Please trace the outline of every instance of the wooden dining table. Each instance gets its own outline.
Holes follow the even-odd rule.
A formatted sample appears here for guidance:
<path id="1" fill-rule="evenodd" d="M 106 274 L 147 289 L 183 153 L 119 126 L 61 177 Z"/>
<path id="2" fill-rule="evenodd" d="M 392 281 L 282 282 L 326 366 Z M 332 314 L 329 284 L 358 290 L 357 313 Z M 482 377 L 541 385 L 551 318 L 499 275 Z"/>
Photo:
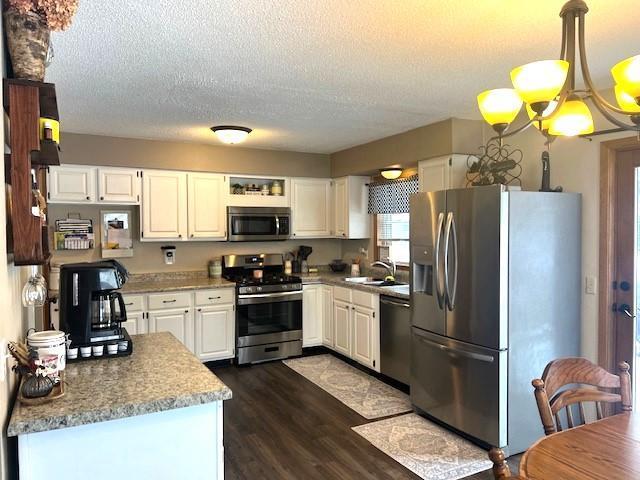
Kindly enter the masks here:
<path id="1" fill-rule="evenodd" d="M 623 480 L 640 479 L 640 413 L 627 412 L 546 436 L 537 441 L 523 456 L 520 463 L 520 477 L 529 480 L 585 480 L 589 479 L 604 480 Z"/>

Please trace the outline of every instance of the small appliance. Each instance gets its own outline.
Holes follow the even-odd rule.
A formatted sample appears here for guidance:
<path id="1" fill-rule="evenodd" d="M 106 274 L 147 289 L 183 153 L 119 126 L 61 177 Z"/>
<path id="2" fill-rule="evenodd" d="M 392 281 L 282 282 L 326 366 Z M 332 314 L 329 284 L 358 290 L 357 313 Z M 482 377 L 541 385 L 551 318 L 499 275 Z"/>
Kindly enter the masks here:
<path id="1" fill-rule="evenodd" d="M 291 212 L 290 208 L 274 207 L 228 207 L 228 240 L 236 242 L 243 241 L 271 241 L 286 240 L 290 238 L 290 222 Z"/>
<path id="2" fill-rule="evenodd" d="M 257 254 L 255 255 L 228 255 L 223 257 L 223 277 L 236 283 L 236 358 L 238 364 L 254 363 L 285 358 L 302 354 L 302 283 L 300 277 L 284 275 L 283 258 L 281 254 Z M 262 271 L 261 275 L 253 275 L 258 271 Z"/>
<path id="3" fill-rule="evenodd" d="M 102 262 L 67 264 L 60 267 L 60 328 L 69 335 L 73 347 L 104 345 L 125 340 L 128 341 L 128 349 L 117 353 L 121 355 L 132 354 L 132 342 L 126 330 L 121 324 L 127 320 L 126 311 L 122 295 L 117 290 L 123 286 L 128 276 L 127 270 L 117 260 L 107 260 Z"/>

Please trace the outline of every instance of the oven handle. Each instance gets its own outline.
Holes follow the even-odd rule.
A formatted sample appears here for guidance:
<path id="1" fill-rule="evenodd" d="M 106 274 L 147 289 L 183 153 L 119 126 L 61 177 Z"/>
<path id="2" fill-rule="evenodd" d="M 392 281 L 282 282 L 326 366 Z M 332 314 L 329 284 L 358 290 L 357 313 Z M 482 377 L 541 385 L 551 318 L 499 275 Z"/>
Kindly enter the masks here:
<path id="1" fill-rule="evenodd" d="M 275 216 L 276 235 L 277 236 L 281 235 L 280 234 L 280 220 L 278 215 Z"/>
<path id="2" fill-rule="evenodd" d="M 261 294 L 243 295 L 238 295 L 238 305 L 242 305 L 262 303 L 272 303 L 282 301 L 291 301 L 302 300 L 302 292 L 298 291 L 293 291 L 289 292 L 281 292 Z"/>

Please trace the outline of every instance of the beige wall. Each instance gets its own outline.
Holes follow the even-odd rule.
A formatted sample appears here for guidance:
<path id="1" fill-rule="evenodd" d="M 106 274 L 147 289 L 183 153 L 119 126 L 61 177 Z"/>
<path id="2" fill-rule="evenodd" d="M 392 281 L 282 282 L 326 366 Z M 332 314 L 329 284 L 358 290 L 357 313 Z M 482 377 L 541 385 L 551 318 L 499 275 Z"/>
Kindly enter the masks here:
<path id="1" fill-rule="evenodd" d="M 338 177 L 348 175 L 369 175 L 377 173 L 378 169 L 393 165 L 399 165 L 404 168 L 415 167 L 419 160 L 455 153 L 475 153 L 482 142 L 482 122 L 478 121 L 452 118 L 442 121 L 331 154 L 331 177 Z"/>
<path id="2" fill-rule="evenodd" d="M 139 242 L 138 237 L 139 208 L 130 206 L 118 208 L 80 205 L 76 206 L 51 204 L 49 208 L 49 219 L 53 225 L 56 219 L 65 218 L 71 212 L 80 214 L 82 218 L 91 218 L 95 227 L 100 225 L 101 210 L 114 210 L 131 211 L 133 221 L 134 257 L 119 259 L 131 273 L 207 270 L 207 261 L 227 254 L 270 253 L 283 253 L 297 250 L 300 245 L 310 245 L 314 250 L 309 259 L 310 265 L 327 264 L 335 258 L 341 258 L 341 240 L 335 239 L 305 240 L 291 240 L 283 242 L 243 242 L 239 243 L 229 242 Z M 101 248 L 85 251 L 54 251 L 52 261 L 62 263 L 100 260 Z M 164 265 L 161 245 L 176 245 L 176 263 L 172 265 Z M 96 238 L 99 242 L 100 231 L 96 228 Z"/>
<path id="3" fill-rule="evenodd" d="M 62 132 L 61 137 L 61 162 L 65 163 L 182 170 L 205 171 L 224 173 L 239 173 L 263 175 L 302 176 L 315 177 L 329 177 L 330 171 L 329 155 L 245 148 L 234 146 L 221 146 L 152 140 L 134 139 Z"/>
<path id="4" fill-rule="evenodd" d="M 21 304 L 21 294 L 22 284 L 20 267 L 16 267 L 6 253 L 6 230 L 5 187 L 0 189 L 0 242 L 0 310 L 2 314 L 0 318 L 0 338 L 10 341 L 22 338 L 27 328 L 27 320 Z M 4 368 L 7 381 L 0 383 L 0 424 L 2 428 L 0 447 L 0 479 L 17 478 L 15 456 L 15 439 L 8 441 L 6 435 L 6 427 L 15 396 L 16 375 L 9 369 L 13 362 L 1 360 L 0 368 Z M 2 27 L 0 27 L 0 47 L 3 67 L 5 62 L 4 56 Z M 0 126 L 0 145 L 4 145 L 4 114 Z M 4 155 L 1 161 L 3 166 L 0 170 L 0 186 L 4 185 Z"/>
<path id="5" fill-rule="evenodd" d="M 600 142 L 608 140 L 633 136 L 631 132 L 595 136 L 592 142 L 581 138 L 559 138 L 551 145 L 551 187 L 562 185 L 565 191 L 582 193 L 582 330 L 581 335 L 582 355 L 594 361 L 597 359 L 598 319 L 598 296 L 585 293 L 584 284 L 586 276 L 598 277 L 599 248 L 599 197 L 600 193 L 599 180 Z M 543 138 L 537 130 L 531 129 L 504 141 L 523 150 L 523 188 L 527 190 L 539 190 L 542 171 L 540 157 L 544 147 Z M 595 113 L 595 108 L 591 108 L 598 128 L 606 129 L 613 128 Z M 485 131 L 487 137 L 493 135 L 488 127 Z"/>

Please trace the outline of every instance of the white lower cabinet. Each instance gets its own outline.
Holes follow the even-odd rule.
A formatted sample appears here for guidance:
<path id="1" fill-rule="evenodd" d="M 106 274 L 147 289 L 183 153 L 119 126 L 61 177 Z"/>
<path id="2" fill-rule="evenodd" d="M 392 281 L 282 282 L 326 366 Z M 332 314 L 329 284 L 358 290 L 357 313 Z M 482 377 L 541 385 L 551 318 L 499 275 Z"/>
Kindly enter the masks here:
<path id="1" fill-rule="evenodd" d="M 170 332 L 190 350 L 193 352 L 193 317 L 191 309 L 185 308 L 180 308 L 171 310 L 149 311 L 149 333 L 164 332 Z"/>
<path id="2" fill-rule="evenodd" d="M 346 356 L 351 357 L 351 305 L 345 302 L 338 300 L 334 300 L 333 316 L 334 332 L 334 350 Z"/>
<path id="3" fill-rule="evenodd" d="M 303 285 L 303 337 L 302 346 L 305 347 L 317 346 L 322 344 L 323 314 L 321 299 L 321 285 Z"/>
<path id="4" fill-rule="evenodd" d="M 328 285 L 320 285 L 320 300 L 322 312 L 322 344 L 327 347 L 332 348 L 334 347 L 334 333 L 333 310 L 333 288 Z"/>
<path id="5" fill-rule="evenodd" d="M 376 362 L 374 350 L 374 345 L 375 337 L 374 333 L 376 326 L 376 311 L 358 306 L 354 306 L 352 309 L 353 329 L 352 358 L 362 364 L 372 368 L 376 368 Z"/>
<path id="6" fill-rule="evenodd" d="M 235 357 L 235 293 L 233 288 L 123 295 L 128 319 L 123 325 L 131 335 L 136 334 L 162 332 L 170 332 L 202 361 L 229 359 Z"/>
<path id="7" fill-rule="evenodd" d="M 208 361 L 232 358 L 235 354 L 235 319 L 234 310 L 232 305 L 223 305 L 214 307 L 199 307 L 196 309 L 195 322 L 195 353 L 201 361 Z"/>

